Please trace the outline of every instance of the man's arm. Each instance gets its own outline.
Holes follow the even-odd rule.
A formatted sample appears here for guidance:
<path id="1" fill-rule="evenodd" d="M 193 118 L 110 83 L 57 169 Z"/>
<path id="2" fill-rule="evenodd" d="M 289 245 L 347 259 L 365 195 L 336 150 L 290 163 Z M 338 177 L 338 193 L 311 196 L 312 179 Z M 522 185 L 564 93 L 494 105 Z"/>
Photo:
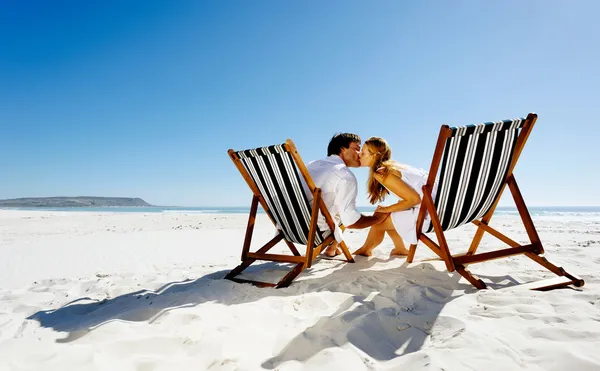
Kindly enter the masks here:
<path id="1" fill-rule="evenodd" d="M 371 216 L 362 215 L 354 224 L 345 227 L 351 229 L 362 229 L 370 227 L 373 225 L 378 224 L 382 222 L 387 218 L 389 214 L 385 213 L 376 212 Z"/>
<path id="2" fill-rule="evenodd" d="M 371 216 L 364 215 L 357 210 L 356 205 L 356 199 L 358 191 L 358 185 L 355 177 L 350 171 L 339 181 L 334 203 L 338 206 L 341 220 L 347 227 L 345 228 L 358 229 L 367 228 L 375 224 L 383 222 L 389 214 L 376 212 Z"/>

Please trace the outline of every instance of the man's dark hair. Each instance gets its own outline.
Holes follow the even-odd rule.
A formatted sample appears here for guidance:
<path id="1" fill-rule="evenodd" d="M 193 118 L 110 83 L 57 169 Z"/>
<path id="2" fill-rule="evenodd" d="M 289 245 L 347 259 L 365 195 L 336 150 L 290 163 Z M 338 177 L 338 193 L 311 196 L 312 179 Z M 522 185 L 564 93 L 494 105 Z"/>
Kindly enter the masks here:
<path id="1" fill-rule="evenodd" d="M 335 155 L 339 155 L 343 147 L 344 148 L 349 148 L 350 144 L 355 142 L 361 145 L 361 139 L 358 135 L 351 133 L 336 133 L 331 139 L 328 145 L 327 156 Z"/>

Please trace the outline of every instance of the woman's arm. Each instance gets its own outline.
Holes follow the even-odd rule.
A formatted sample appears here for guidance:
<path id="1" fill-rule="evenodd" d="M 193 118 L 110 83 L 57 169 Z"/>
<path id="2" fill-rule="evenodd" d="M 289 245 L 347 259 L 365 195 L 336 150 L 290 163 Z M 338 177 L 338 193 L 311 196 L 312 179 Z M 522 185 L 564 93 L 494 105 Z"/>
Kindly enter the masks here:
<path id="1" fill-rule="evenodd" d="M 377 173 L 374 174 L 375 179 L 387 188 L 391 192 L 400 198 L 401 200 L 394 204 L 387 206 L 379 206 L 376 211 L 379 212 L 388 213 L 406 210 L 420 204 L 421 199 L 418 193 L 401 179 L 401 174 L 394 171 L 392 171 L 384 176 Z"/>

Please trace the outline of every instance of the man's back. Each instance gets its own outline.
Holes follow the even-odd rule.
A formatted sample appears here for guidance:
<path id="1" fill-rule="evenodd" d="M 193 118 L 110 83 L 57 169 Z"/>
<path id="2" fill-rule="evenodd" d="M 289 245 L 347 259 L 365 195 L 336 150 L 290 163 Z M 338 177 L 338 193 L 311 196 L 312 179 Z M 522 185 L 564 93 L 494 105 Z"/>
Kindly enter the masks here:
<path id="1" fill-rule="evenodd" d="M 332 216 L 338 215 L 342 223 L 347 226 L 355 223 L 362 216 L 356 209 L 356 200 L 358 189 L 356 177 L 340 157 L 335 154 L 324 159 L 310 162 L 307 166 L 309 172 L 316 186 L 321 189 L 324 202 Z M 329 229 L 321 223 L 323 218 L 320 218 L 319 228 L 324 229 Z M 312 203 L 312 195 L 307 191 L 308 199 Z"/>

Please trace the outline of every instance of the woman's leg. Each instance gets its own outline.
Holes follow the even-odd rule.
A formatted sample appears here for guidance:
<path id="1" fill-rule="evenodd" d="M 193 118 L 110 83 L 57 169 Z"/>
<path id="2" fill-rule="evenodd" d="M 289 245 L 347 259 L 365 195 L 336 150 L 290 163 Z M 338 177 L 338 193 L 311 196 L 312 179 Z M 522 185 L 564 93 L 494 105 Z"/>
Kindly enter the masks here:
<path id="1" fill-rule="evenodd" d="M 398 234 L 396 230 L 395 229 L 393 230 L 388 230 L 386 231 L 392 240 L 394 244 L 394 249 L 390 252 L 390 256 L 401 255 L 408 255 L 409 251 L 410 250 L 407 250 L 404 244 L 402 237 Z"/>
<path id="2" fill-rule="evenodd" d="M 372 250 L 378 246 L 383 241 L 386 231 L 391 230 L 395 230 L 392 222 L 390 217 L 388 216 L 383 222 L 372 226 L 369 231 L 368 235 L 362 247 L 355 251 L 354 253 L 355 255 L 372 256 Z"/>

